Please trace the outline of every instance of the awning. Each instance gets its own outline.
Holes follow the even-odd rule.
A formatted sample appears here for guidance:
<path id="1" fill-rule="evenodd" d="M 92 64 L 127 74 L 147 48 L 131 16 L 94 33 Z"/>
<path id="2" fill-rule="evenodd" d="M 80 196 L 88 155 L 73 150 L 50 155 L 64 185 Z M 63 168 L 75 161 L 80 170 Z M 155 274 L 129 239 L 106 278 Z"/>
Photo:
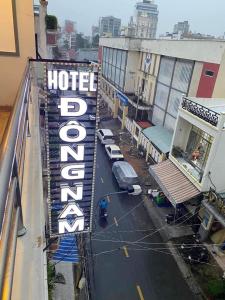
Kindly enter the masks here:
<path id="1" fill-rule="evenodd" d="M 61 237 L 59 245 L 59 247 L 54 254 L 52 258 L 52 260 L 67 262 L 72 263 L 78 263 L 79 261 L 79 256 L 77 244 L 76 240 L 74 236 L 64 236 L 66 237 Z"/>
<path id="2" fill-rule="evenodd" d="M 176 205 L 187 201 L 200 194 L 200 192 L 194 185 L 173 163 L 169 159 L 158 164 L 150 166 L 149 171 L 159 185 L 161 189 L 170 202 L 175 206 Z"/>
<path id="3" fill-rule="evenodd" d="M 161 152 L 166 154 L 167 153 L 169 152 L 171 147 L 172 139 L 173 134 L 168 130 L 162 126 L 161 125 L 157 125 L 144 129 L 142 132 L 150 142 L 158 148 Z"/>

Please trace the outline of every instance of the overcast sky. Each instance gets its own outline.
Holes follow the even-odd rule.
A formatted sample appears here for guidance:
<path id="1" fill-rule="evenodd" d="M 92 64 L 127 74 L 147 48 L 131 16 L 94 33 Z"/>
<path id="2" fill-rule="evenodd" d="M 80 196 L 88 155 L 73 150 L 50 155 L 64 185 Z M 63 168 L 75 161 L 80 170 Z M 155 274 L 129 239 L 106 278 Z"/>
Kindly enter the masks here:
<path id="1" fill-rule="evenodd" d="M 197 32 L 219 36 L 223 35 L 225 31 L 225 0 L 155 0 L 156 5 L 158 3 L 159 17 L 157 34 L 165 33 L 167 31 L 172 31 L 173 25 L 179 21 L 188 20 L 190 24 L 190 28 L 193 32 Z M 91 26 L 98 24 L 99 17 L 112 15 L 122 19 L 122 25 L 127 25 L 129 19 L 134 13 L 134 7 L 137 0 L 48 0 L 48 14 L 54 14 L 58 19 L 61 25 L 66 18 L 75 21 L 77 24 L 77 30 L 86 34 L 87 35 L 91 35 Z"/>

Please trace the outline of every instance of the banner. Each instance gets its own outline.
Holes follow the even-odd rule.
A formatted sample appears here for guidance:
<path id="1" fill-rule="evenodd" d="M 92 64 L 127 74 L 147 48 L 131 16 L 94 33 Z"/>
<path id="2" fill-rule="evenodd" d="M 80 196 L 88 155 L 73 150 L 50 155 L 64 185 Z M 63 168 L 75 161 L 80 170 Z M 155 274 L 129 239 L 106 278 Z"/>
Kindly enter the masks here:
<path id="1" fill-rule="evenodd" d="M 46 86 L 48 93 L 46 101 L 45 114 L 47 149 L 48 175 L 48 195 L 49 217 L 50 237 L 72 234 L 90 232 L 91 230 L 95 174 L 96 146 L 96 133 L 98 108 L 97 101 L 98 69 L 98 64 L 80 63 L 48 63 L 46 70 Z"/>

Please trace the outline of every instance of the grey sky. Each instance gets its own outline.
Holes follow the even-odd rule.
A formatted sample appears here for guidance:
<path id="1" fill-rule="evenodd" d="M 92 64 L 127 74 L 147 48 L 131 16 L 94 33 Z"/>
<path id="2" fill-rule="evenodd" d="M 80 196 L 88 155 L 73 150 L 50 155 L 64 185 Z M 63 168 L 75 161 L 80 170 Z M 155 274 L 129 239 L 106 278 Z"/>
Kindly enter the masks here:
<path id="1" fill-rule="evenodd" d="M 191 26 L 191 30 L 194 32 L 198 32 L 220 36 L 225 32 L 225 0 L 154 0 L 157 5 L 158 3 L 159 14 L 159 18 L 157 34 L 165 33 L 167 31 L 171 32 L 175 23 L 179 21 L 188 20 Z M 137 0 L 49 0 L 48 9 L 48 13 L 56 15 L 61 25 L 66 18 L 77 22 L 77 31 L 90 35 L 92 25 L 97 25 L 99 17 L 111 15 L 122 19 L 122 25 L 127 25 L 130 17 L 134 12 L 134 7 Z"/>

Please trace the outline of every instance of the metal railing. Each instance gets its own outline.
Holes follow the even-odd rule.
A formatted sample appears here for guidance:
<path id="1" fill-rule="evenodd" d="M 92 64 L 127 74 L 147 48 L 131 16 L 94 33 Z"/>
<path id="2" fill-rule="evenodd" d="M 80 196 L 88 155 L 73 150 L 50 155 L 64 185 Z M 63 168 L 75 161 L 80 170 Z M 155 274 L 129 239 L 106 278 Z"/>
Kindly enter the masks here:
<path id="1" fill-rule="evenodd" d="M 181 107 L 196 116 L 202 119 L 207 122 L 216 127 L 218 123 L 218 120 L 219 114 L 213 111 L 208 108 L 197 103 L 189 99 L 184 97 L 182 101 Z"/>
<path id="2" fill-rule="evenodd" d="M 22 81 L 17 94 L 14 106 L 9 123 L 4 135 L 0 150 L 0 232 L 1 236 L 0 245 L 0 299 L 10 299 L 11 297 L 16 249 L 17 236 L 25 234 L 26 230 L 23 224 L 23 220 L 21 204 L 21 194 L 23 178 L 25 149 L 27 133 L 29 132 L 28 113 L 30 86 L 30 78 L 29 74 L 31 66 L 27 65 Z"/>

